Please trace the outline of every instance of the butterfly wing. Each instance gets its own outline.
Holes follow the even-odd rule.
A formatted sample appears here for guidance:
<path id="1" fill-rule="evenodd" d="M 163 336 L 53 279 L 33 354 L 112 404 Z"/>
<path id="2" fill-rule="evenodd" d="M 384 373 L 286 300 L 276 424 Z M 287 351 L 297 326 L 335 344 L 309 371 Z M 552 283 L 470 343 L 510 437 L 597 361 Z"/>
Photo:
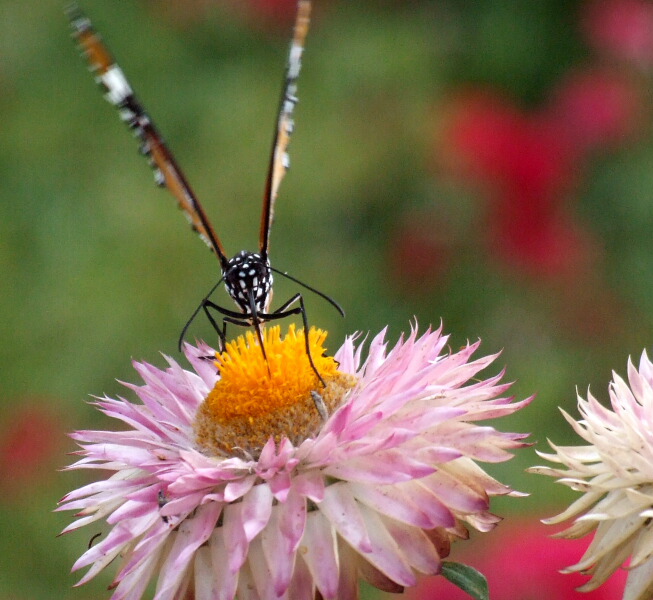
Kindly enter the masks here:
<path id="1" fill-rule="evenodd" d="M 106 99 L 118 109 L 121 118 L 128 126 L 140 143 L 139 149 L 153 168 L 155 181 L 160 186 L 167 187 L 176 199 L 192 227 L 215 253 L 224 269 L 227 260 L 224 249 L 199 202 L 173 156 L 152 121 L 135 95 L 122 70 L 118 65 L 89 20 L 75 5 L 67 10 L 73 31 L 73 35 L 82 50 L 97 81 L 104 90 Z"/>
<path id="2" fill-rule="evenodd" d="M 290 48 L 277 121 L 277 125 L 273 142 L 263 204 L 259 244 L 261 254 L 266 260 L 268 255 L 270 230 L 274 217 L 274 207 L 279 187 L 289 166 L 288 146 L 293 129 L 293 113 L 297 100 L 297 81 L 301 67 L 301 58 L 309 25 L 311 6 L 310 0 L 299 0 L 292 42 Z"/>

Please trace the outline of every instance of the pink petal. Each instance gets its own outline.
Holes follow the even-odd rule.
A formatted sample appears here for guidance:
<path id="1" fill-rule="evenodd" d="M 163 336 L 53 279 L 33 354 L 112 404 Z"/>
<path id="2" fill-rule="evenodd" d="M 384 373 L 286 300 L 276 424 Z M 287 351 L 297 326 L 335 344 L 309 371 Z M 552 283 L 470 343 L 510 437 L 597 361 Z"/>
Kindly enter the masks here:
<path id="1" fill-rule="evenodd" d="M 292 478 L 290 472 L 284 471 L 279 473 L 269 480 L 268 483 L 275 499 L 281 502 L 285 501 L 292 485 Z"/>
<path id="2" fill-rule="evenodd" d="M 280 523 L 280 508 L 278 504 L 273 510 L 268 526 L 263 530 L 259 537 L 263 559 L 261 562 L 268 567 L 267 576 L 268 582 L 274 591 L 275 597 L 280 597 L 286 593 L 292 579 L 296 547 L 289 538 L 283 535 Z M 256 562 L 256 559 L 250 550 L 250 561 Z"/>
<path id="3" fill-rule="evenodd" d="M 140 600 L 146 589 L 153 575 L 156 568 L 159 564 L 159 554 L 155 553 L 150 555 L 138 564 L 138 568 L 123 577 L 121 572 L 121 579 L 114 591 L 111 600 Z"/>
<path id="4" fill-rule="evenodd" d="M 378 514 L 374 511 L 368 509 L 363 506 L 361 511 L 372 543 L 372 551 L 363 555 L 365 559 L 395 582 L 403 586 L 411 586 L 416 584 L 416 577 L 403 555 L 401 550 L 388 531 Z"/>
<path id="5" fill-rule="evenodd" d="M 262 600 L 278 600 L 278 596 L 274 588 L 270 583 L 270 571 L 264 554 L 262 549 L 260 540 L 257 538 L 251 541 L 247 566 L 248 565 L 258 598 Z"/>
<path id="6" fill-rule="evenodd" d="M 120 579 L 131 576 L 135 572 L 140 572 L 143 568 L 144 564 L 149 563 L 150 557 L 154 556 L 158 557 L 166 545 L 170 543 L 170 527 L 161 520 L 158 520 L 143 536 L 134 548 L 120 571 Z"/>
<path id="7" fill-rule="evenodd" d="M 480 493 L 472 489 L 451 475 L 441 470 L 432 475 L 421 480 L 419 483 L 426 487 L 445 504 L 452 509 L 465 513 L 470 513 L 487 510 L 489 503 L 489 499 L 485 492 Z"/>
<path id="8" fill-rule="evenodd" d="M 456 519 L 451 510 L 435 495 L 428 488 L 423 485 L 423 479 L 419 479 L 403 483 L 397 484 L 397 488 L 413 500 L 413 502 L 423 510 L 431 522 L 436 524 L 436 526 L 450 528 L 455 527 Z"/>
<path id="9" fill-rule="evenodd" d="M 244 563 L 246 559 L 249 545 L 249 541 L 243 528 L 241 515 L 243 502 L 226 505 L 223 512 L 223 538 L 228 560 L 228 567 L 231 572 L 238 571 Z"/>
<path id="10" fill-rule="evenodd" d="M 401 550 L 404 557 L 412 567 L 425 574 L 434 574 L 438 572 L 441 565 L 440 558 L 429 538 L 423 532 L 420 528 L 403 525 L 391 519 L 386 518 L 382 518 L 383 523 L 390 536 Z"/>
<path id="11" fill-rule="evenodd" d="M 400 486 L 395 485 L 385 486 L 375 486 L 357 483 L 349 483 L 349 487 L 352 494 L 356 499 L 381 513 L 392 517 L 402 522 L 427 529 L 442 525 L 440 522 L 435 522 L 411 499 L 410 495 L 405 493 Z"/>
<path id="12" fill-rule="evenodd" d="M 225 544 L 226 529 L 223 527 L 215 530 L 211 536 L 209 545 L 211 556 L 212 574 L 214 579 L 218 584 L 218 591 L 215 600 L 233 600 L 237 588 L 239 577 L 239 566 L 234 569 L 230 567 L 230 553 Z M 210 600 L 214 600 L 213 596 Z"/>
<path id="13" fill-rule="evenodd" d="M 227 483 L 224 490 L 224 498 L 226 502 L 231 502 L 242 497 L 249 492 L 256 481 L 257 477 L 253 474 L 252 476 L 246 477 Z"/>
<path id="14" fill-rule="evenodd" d="M 434 467 L 428 465 L 412 459 L 400 451 L 394 450 L 380 452 L 372 456 L 362 456 L 328 466 L 324 471 L 325 474 L 344 480 L 383 484 L 396 483 L 426 476 L 434 472 Z"/>
<path id="15" fill-rule="evenodd" d="M 276 511 L 278 518 L 279 533 L 287 540 L 290 551 L 295 552 L 299 544 L 305 528 L 307 509 L 305 495 L 296 487 L 289 492 L 286 502 L 276 505 Z M 323 495 L 318 499 L 313 500 L 317 502 L 322 500 Z"/>
<path id="16" fill-rule="evenodd" d="M 208 540 L 215 527 L 223 506 L 218 503 L 211 503 L 198 508 L 194 516 L 186 519 L 178 526 L 174 543 L 162 567 L 157 588 L 157 595 L 169 593 L 173 594 L 179 587 L 188 567 L 192 560 L 197 549 Z"/>
<path id="17" fill-rule="evenodd" d="M 251 541 L 267 524 L 270 517 L 273 497 L 270 489 L 268 485 L 262 483 L 254 486 L 250 492 L 243 498 L 240 516 L 243 530 L 248 541 Z"/>
<path id="18" fill-rule="evenodd" d="M 338 600 L 359 600 L 359 574 L 358 565 L 362 562 L 358 554 L 345 542 L 340 537 L 338 540 L 338 551 L 340 562 L 340 568 L 338 588 Z"/>
<path id="19" fill-rule="evenodd" d="M 218 597 L 220 584 L 213 571 L 212 566 L 211 553 L 210 546 L 198 548 L 193 562 L 195 589 L 194 600 L 213 600 Z"/>
<path id="20" fill-rule="evenodd" d="M 320 512 L 324 514 L 342 537 L 352 546 L 362 553 L 368 553 L 371 549 L 371 545 L 359 507 L 358 503 L 352 494 L 348 484 L 340 482 L 326 487 L 324 500 L 318 506 Z"/>
<path id="21" fill-rule="evenodd" d="M 305 561 L 299 552 L 296 556 L 296 561 L 291 584 L 288 590 L 287 597 L 289 600 L 312 599 L 315 595 L 315 588 L 312 576 Z"/>
<path id="22" fill-rule="evenodd" d="M 236 593 L 238 600 L 261 600 L 261 597 L 258 593 L 255 582 L 248 564 L 245 564 L 241 569 L 239 576 L 237 591 Z"/>
<path id="23" fill-rule="evenodd" d="M 315 502 L 319 502 L 323 499 L 325 486 L 323 476 L 321 472 L 316 470 L 308 470 L 298 474 L 293 480 L 293 489 Z"/>
<path id="24" fill-rule="evenodd" d="M 320 511 L 314 511 L 308 514 L 304 536 L 300 545 L 298 552 L 306 563 L 316 585 L 325 600 L 335 599 L 337 597 L 339 572 L 335 534 L 329 522 Z"/>

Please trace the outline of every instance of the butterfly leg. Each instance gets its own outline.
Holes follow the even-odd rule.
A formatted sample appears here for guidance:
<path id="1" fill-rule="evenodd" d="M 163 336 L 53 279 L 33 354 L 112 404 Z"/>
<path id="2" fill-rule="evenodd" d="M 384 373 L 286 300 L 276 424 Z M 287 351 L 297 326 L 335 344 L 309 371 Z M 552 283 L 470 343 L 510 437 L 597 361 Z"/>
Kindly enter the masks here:
<path id="1" fill-rule="evenodd" d="M 209 300 L 210 296 L 212 295 L 223 280 L 222 276 L 217 282 L 205 296 L 195 310 L 184 326 L 179 337 L 178 344 L 178 350 L 181 352 L 184 339 L 186 335 L 187 331 L 191 324 L 203 308 L 205 303 Z"/>
<path id="2" fill-rule="evenodd" d="M 226 335 L 227 323 L 230 323 L 242 326 L 249 326 L 249 323 L 238 316 L 233 316 L 238 314 L 223 308 L 206 298 L 202 303 L 201 307 L 209 321 L 219 337 L 219 351 L 222 352 L 225 350 L 226 342 Z M 209 309 L 211 309 L 222 315 L 222 328 L 218 323 Z"/>
<path id="3" fill-rule="evenodd" d="M 326 387 L 326 383 L 316 368 L 313 358 L 311 354 L 308 336 L 309 328 L 307 315 L 302 295 L 297 293 L 275 311 L 271 313 L 263 314 L 259 315 L 264 321 L 281 319 L 288 316 L 301 314 L 304 329 L 305 347 L 307 356 L 312 369 L 314 371 L 323 387 Z M 300 304 L 293 308 L 289 308 L 295 304 Z"/>
<path id="4" fill-rule="evenodd" d="M 243 318 L 242 314 L 225 308 L 218 305 L 207 299 L 202 302 L 202 308 L 213 327 L 220 337 L 220 351 L 224 351 L 226 342 L 226 331 L 227 323 L 229 323 L 244 327 L 254 327 L 262 354 L 268 369 L 268 373 L 270 373 L 261 327 L 264 320 L 254 309 L 251 317 L 247 318 Z M 217 321 L 208 309 L 212 309 L 222 315 L 222 328 L 220 328 Z"/>

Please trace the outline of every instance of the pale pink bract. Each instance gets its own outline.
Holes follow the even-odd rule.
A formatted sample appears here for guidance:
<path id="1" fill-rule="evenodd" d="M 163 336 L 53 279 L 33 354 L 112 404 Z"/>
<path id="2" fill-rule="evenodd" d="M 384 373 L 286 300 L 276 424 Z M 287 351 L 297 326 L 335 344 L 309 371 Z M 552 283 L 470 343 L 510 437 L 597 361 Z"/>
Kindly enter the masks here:
<path id="1" fill-rule="evenodd" d="M 351 336 L 335 355 L 342 372 L 354 374 L 359 380 L 317 435 L 298 444 L 268 442 L 257 459 L 207 457 L 194 444 L 193 417 L 218 378 L 212 363 L 201 358 L 213 352 L 206 346 L 184 348 L 195 373 L 182 368 L 170 358 L 165 371 L 143 362 L 134 364 L 145 385 L 128 385 L 143 403 L 105 398 L 96 401 L 100 411 L 127 424 L 126 431 L 81 431 L 74 434 L 83 457 L 69 469 L 98 469 L 114 472 L 109 478 L 83 487 L 65 496 L 59 509 L 76 510 L 79 517 L 65 532 L 104 518 L 112 530 L 79 558 L 72 570 L 91 567 L 79 583 L 85 583 L 116 558 L 120 559 L 112 599 L 140 600 L 150 580 L 157 580 L 155 600 L 181 599 L 191 589 L 196 600 L 246 598 L 312 600 L 318 590 L 324 599 L 357 599 L 359 579 L 391 592 L 416 583 L 416 573 L 437 574 L 451 540 L 467 536 L 465 524 L 486 532 L 501 520 L 489 512 L 489 496 L 513 493 L 511 489 L 488 476 L 475 461 L 498 462 L 511 458 L 510 450 L 524 446 L 523 434 L 505 433 L 475 422 L 512 414 L 531 400 L 516 402 L 503 395 L 510 384 L 499 383 L 503 373 L 483 379 L 477 377 L 497 356 L 471 359 L 479 343 L 468 344 L 457 352 L 446 351 L 447 338 L 439 330 L 418 336 L 416 330 L 387 351 L 384 330 L 372 340 L 366 360 Z"/>

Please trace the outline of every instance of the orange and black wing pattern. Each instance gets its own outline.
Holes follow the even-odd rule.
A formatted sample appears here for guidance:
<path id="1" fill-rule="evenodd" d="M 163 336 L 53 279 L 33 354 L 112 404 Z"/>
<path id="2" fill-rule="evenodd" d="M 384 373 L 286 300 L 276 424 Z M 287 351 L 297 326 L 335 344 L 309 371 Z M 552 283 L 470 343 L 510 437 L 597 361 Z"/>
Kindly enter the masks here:
<path id="1" fill-rule="evenodd" d="M 266 259 L 268 254 L 270 229 L 274 218 L 274 207 L 280 185 L 289 166 L 288 148 L 294 125 L 293 116 L 294 109 L 297 102 L 297 81 L 301 67 L 301 59 L 309 26 L 311 6 L 310 0 L 299 0 L 296 20 L 287 65 L 270 160 L 263 203 L 259 244 L 261 255 Z"/>
<path id="2" fill-rule="evenodd" d="M 74 36 L 87 60 L 90 68 L 94 72 L 96 80 L 105 92 L 105 98 L 118 109 L 121 118 L 140 142 L 139 149 L 153 168 L 155 181 L 158 185 L 168 188 L 177 200 L 179 206 L 185 214 L 192 227 L 215 253 L 224 269 L 227 261 L 224 249 L 199 202 L 169 149 L 152 121 L 135 95 L 122 70 L 118 65 L 87 17 L 74 5 L 67 9 Z"/>

